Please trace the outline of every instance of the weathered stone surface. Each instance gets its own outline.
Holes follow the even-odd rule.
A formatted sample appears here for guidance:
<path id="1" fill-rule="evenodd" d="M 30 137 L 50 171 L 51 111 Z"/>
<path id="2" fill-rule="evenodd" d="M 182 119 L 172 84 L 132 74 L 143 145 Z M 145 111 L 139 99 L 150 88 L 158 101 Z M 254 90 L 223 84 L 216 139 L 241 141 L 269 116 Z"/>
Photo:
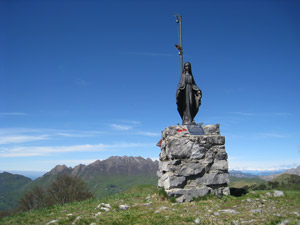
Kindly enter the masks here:
<path id="1" fill-rule="evenodd" d="M 198 143 L 195 143 L 192 149 L 190 157 L 192 159 L 201 159 L 205 156 L 206 150 L 203 146 L 202 148 Z"/>
<path id="2" fill-rule="evenodd" d="M 174 188 L 178 188 L 183 187 L 186 180 L 185 177 L 183 177 L 172 175 L 168 175 L 168 176 L 163 183 L 164 188 L 167 190 Z"/>
<path id="3" fill-rule="evenodd" d="M 165 151 L 162 151 L 159 156 L 159 159 L 162 160 L 167 160 L 167 156 Z"/>
<path id="4" fill-rule="evenodd" d="M 169 165 L 169 161 L 159 161 L 159 171 L 162 172 L 167 172 L 169 170 L 168 165 Z"/>
<path id="5" fill-rule="evenodd" d="M 217 195 L 229 195 L 230 191 L 226 184 L 229 182 L 228 169 L 227 154 L 225 150 L 225 137 L 220 135 L 219 123 L 216 125 L 212 125 L 202 126 L 205 133 L 204 135 L 190 135 L 186 127 L 187 126 L 171 126 L 165 129 L 162 133 L 161 151 L 160 155 L 159 170 L 157 174 L 159 178 L 158 182 L 158 186 L 164 188 L 169 196 L 175 197 L 178 202 L 188 201 L 192 201 L 193 198 L 211 193 Z"/>
<path id="6" fill-rule="evenodd" d="M 187 197 L 188 195 L 191 201 L 193 197 L 194 198 L 201 196 L 204 196 L 208 194 L 209 192 L 209 188 L 207 187 L 198 187 L 200 188 L 186 189 L 178 189 L 168 190 L 165 192 L 169 195 L 167 196 L 178 197 L 179 197 L 183 195 Z"/>
<path id="7" fill-rule="evenodd" d="M 212 135 L 214 136 L 209 136 L 207 141 L 213 145 L 215 144 L 220 145 L 224 145 L 225 143 L 225 137 L 223 136 Z"/>
<path id="8" fill-rule="evenodd" d="M 169 159 L 182 159 L 187 158 L 190 156 L 192 147 L 194 143 L 190 141 L 186 138 L 182 138 L 178 139 L 179 138 L 172 138 L 174 139 L 170 139 L 166 147 L 166 154 Z"/>
<path id="9" fill-rule="evenodd" d="M 215 124 L 217 125 L 210 125 L 202 126 L 202 127 L 205 132 L 205 134 L 209 134 L 220 135 L 220 133 L 219 124 Z"/>
<path id="10" fill-rule="evenodd" d="M 228 171 L 228 162 L 225 160 L 215 160 L 213 164 L 210 169 L 212 171 L 217 172 L 224 171 Z"/>
<path id="11" fill-rule="evenodd" d="M 224 189 L 223 187 L 222 194 L 226 196 L 230 195 L 230 188 L 229 187 L 225 187 Z"/>
<path id="12" fill-rule="evenodd" d="M 197 184 L 202 185 L 200 184 L 210 185 L 214 185 L 225 184 L 229 183 L 229 177 L 228 173 L 220 174 L 210 173 L 212 174 L 204 174 L 204 176 L 196 179 Z"/>
<path id="13" fill-rule="evenodd" d="M 175 166 L 180 164 L 182 162 L 179 160 L 172 160 L 168 161 L 159 161 L 159 171 L 164 172 L 172 171 L 172 168 Z"/>
<path id="14" fill-rule="evenodd" d="M 225 149 L 223 150 L 219 150 L 216 155 L 216 159 L 221 160 L 227 160 L 228 157 L 226 151 L 225 153 Z"/>
<path id="15" fill-rule="evenodd" d="M 191 163 L 186 164 L 182 165 L 179 171 L 174 171 L 174 173 L 179 175 L 180 176 L 189 177 L 187 176 L 197 175 L 203 173 L 205 169 L 205 166 L 200 164 L 191 162 Z"/>

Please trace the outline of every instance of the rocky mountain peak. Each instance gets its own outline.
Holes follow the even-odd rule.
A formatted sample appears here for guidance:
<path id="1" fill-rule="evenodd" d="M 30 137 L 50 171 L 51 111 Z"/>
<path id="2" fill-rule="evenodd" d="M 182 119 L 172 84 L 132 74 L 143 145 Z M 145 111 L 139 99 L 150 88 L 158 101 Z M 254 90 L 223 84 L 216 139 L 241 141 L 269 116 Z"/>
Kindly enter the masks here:
<path id="1" fill-rule="evenodd" d="M 300 164 L 298 167 L 285 170 L 284 172 L 278 174 L 274 174 L 267 176 L 261 176 L 260 178 L 264 180 L 269 181 L 274 179 L 283 174 L 287 174 L 298 175 L 300 176 Z"/>
<path id="2" fill-rule="evenodd" d="M 99 175 L 104 175 L 115 174 L 122 175 L 145 174 L 152 174 L 157 172 L 158 166 L 158 161 L 153 161 L 149 158 L 145 159 L 139 156 L 138 157 L 128 156 L 112 156 L 105 160 L 97 160 L 91 164 L 85 165 L 81 164 L 74 167 L 75 168 L 68 167 L 64 165 L 58 165 L 51 170 L 50 172 L 45 174 L 44 176 L 55 175 L 66 173 L 82 177 L 87 178 Z"/>
<path id="3" fill-rule="evenodd" d="M 50 174 L 57 174 L 66 173 L 70 173 L 72 170 L 72 168 L 70 167 L 65 166 L 67 165 L 58 165 L 54 167 L 50 172 Z"/>

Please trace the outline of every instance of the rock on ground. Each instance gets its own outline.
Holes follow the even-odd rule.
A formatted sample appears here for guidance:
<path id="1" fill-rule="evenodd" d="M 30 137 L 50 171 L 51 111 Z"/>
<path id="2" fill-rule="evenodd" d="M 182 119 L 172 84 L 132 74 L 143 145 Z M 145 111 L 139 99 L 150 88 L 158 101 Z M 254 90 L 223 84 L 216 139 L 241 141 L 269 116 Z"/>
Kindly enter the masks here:
<path id="1" fill-rule="evenodd" d="M 53 220 L 49 221 L 46 225 L 53 224 L 59 222 L 59 220 Z"/>
<path id="2" fill-rule="evenodd" d="M 273 196 L 276 197 L 283 197 L 284 195 L 284 193 L 282 191 L 274 190 Z"/>
<path id="3" fill-rule="evenodd" d="M 126 205 L 120 205 L 119 208 L 121 210 L 128 210 L 130 207 L 129 206 L 125 204 Z"/>
<path id="4" fill-rule="evenodd" d="M 197 224 L 200 224 L 201 222 L 200 218 L 196 218 L 194 222 Z"/>
<path id="5" fill-rule="evenodd" d="M 72 223 L 72 225 L 75 225 L 77 221 L 78 222 L 81 218 L 81 216 L 80 216 L 76 217 L 76 218 Z"/>

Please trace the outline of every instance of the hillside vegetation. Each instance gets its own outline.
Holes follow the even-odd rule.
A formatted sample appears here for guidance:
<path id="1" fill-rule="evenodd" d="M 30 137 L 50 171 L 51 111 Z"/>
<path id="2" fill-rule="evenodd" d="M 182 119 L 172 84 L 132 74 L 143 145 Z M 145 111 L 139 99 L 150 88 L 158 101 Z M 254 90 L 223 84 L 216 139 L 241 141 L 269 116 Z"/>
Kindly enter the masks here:
<path id="1" fill-rule="evenodd" d="M 145 159 L 141 157 L 130 157 L 124 156 L 122 157 L 114 156 L 103 161 L 98 160 L 88 165 L 83 165 L 81 164 L 73 168 L 62 165 L 58 165 L 49 172 L 45 174 L 41 177 L 26 185 L 24 189 L 28 190 L 35 186 L 40 186 L 46 188 L 62 174 L 67 174 L 79 177 L 85 181 L 89 189 L 98 197 L 103 197 L 111 194 L 118 193 L 139 184 L 157 184 L 157 178 L 156 173 L 158 166 L 158 162 L 150 159 Z"/>
<path id="2" fill-rule="evenodd" d="M 173 203 L 160 195 L 156 187 L 151 185 L 137 186 L 124 192 L 103 198 L 96 198 L 80 202 L 76 202 L 63 205 L 57 205 L 41 209 L 18 214 L 0 219 L 0 224 L 89 224 L 158 224 L 193 224 L 197 223 L 206 224 L 277 224 L 281 222 L 292 224 L 298 224 L 300 221 L 300 192 L 296 191 L 286 191 L 283 197 L 273 197 L 273 191 L 258 191 L 246 194 L 241 197 L 228 196 L 221 198 L 211 196 L 195 199 L 195 201 L 190 203 Z"/>
<path id="3" fill-rule="evenodd" d="M 86 185 L 83 180 L 78 177 L 66 174 L 63 174 L 56 179 L 58 180 L 53 181 L 50 186 L 46 189 L 40 186 L 34 186 L 30 191 L 26 192 L 19 202 L 17 210 L 20 211 L 27 211 L 35 209 L 45 208 L 45 207 L 54 205 L 59 204 L 63 204 L 72 202 L 85 200 L 93 197 L 93 195 L 88 189 Z"/>
<path id="4" fill-rule="evenodd" d="M 281 175 L 272 180 L 271 183 L 278 185 L 278 188 L 282 190 L 300 190 L 300 177 L 299 175 L 289 174 L 281 174 Z"/>
<path id="5" fill-rule="evenodd" d="M 2 173 L 0 173 L 0 211 L 7 211 L 15 209 L 16 208 L 18 199 L 20 199 L 24 193 L 24 191 L 22 191 L 23 187 L 33 181 L 29 178 L 25 177 L 21 175 L 17 175 L 5 172 Z"/>
<path id="6" fill-rule="evenodd" d="M 255 185 L 263 183 L 265 183 L 267 182 L 263 180 L 258 177 L 249 178 L 245 177 L 237 177 L 231 176 L 229 177 L 230 181 L 229 186 L 231 187 L 242 188 L 248 186 Z"/>
<path id="7" fill-rule="evenodd" d="M 277 177 L 270 181 L 265 181 L 259 178 L 243 178 L 231 177 L 230 175 L 230 181 L 229 186 L 231 187 L 242 188 L 246 190 L 270 190 L 274 189 L 281 190 L 291 190 L 300 191 L 300 176 L 292 174 L 281 174 L 281 175 Z"/>
<path id="8" fill-rule="evenodd" d="M 298 167 L 289 169 L 284 171 L 283 173 L 278 174 L 274 174 L 267 176 L 263 176 L 259 177 L 267 181 L 270 181 L 278 177 L 279 176 L 281 176 L 283 174 L 291 174 L 300 176 L 300 164 Z"/>
<path id="9" fill-rule="evenodd" d="M 125 157 L 113 156 L 103 161 L 98 160 L 88 165 L 79 165 L 73 168 L 62 165 L 58 165 L 49 172 L 38 178 L 33 181 L 23 176 L 10 174 L 6 173 L 0 174 L 0 211 L 10 211 L 15 209 L 19 200 L 20 200 L 23 194 L 38 186 L 44 189 L 47 189 L 53 181 L 63 174 L 66 174 L 79 177 L 86 183 L 89 190 L 97 197 L 102 197 L 124 191 L 134 186 L 141 184 L 157 184 L 157 178 L 156 173 L 158 166 L 158 161 L 153 161 L 150 159 L 145 159 L 141 157 L 131 157 L 123 156 Z"/>

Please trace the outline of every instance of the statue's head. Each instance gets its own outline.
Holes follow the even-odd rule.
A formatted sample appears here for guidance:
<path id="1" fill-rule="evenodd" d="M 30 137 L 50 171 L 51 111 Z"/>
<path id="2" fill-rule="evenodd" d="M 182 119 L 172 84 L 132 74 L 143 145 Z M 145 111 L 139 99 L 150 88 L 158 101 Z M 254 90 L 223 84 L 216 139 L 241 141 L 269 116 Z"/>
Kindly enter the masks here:
<path id="1" fill-rule="evenodd" d="M 184 65 L 184 72 L 189 72 L 187 73 L 192 74 L 191 69 L 191 63 L 190 62 L 186 62 Z"/>

